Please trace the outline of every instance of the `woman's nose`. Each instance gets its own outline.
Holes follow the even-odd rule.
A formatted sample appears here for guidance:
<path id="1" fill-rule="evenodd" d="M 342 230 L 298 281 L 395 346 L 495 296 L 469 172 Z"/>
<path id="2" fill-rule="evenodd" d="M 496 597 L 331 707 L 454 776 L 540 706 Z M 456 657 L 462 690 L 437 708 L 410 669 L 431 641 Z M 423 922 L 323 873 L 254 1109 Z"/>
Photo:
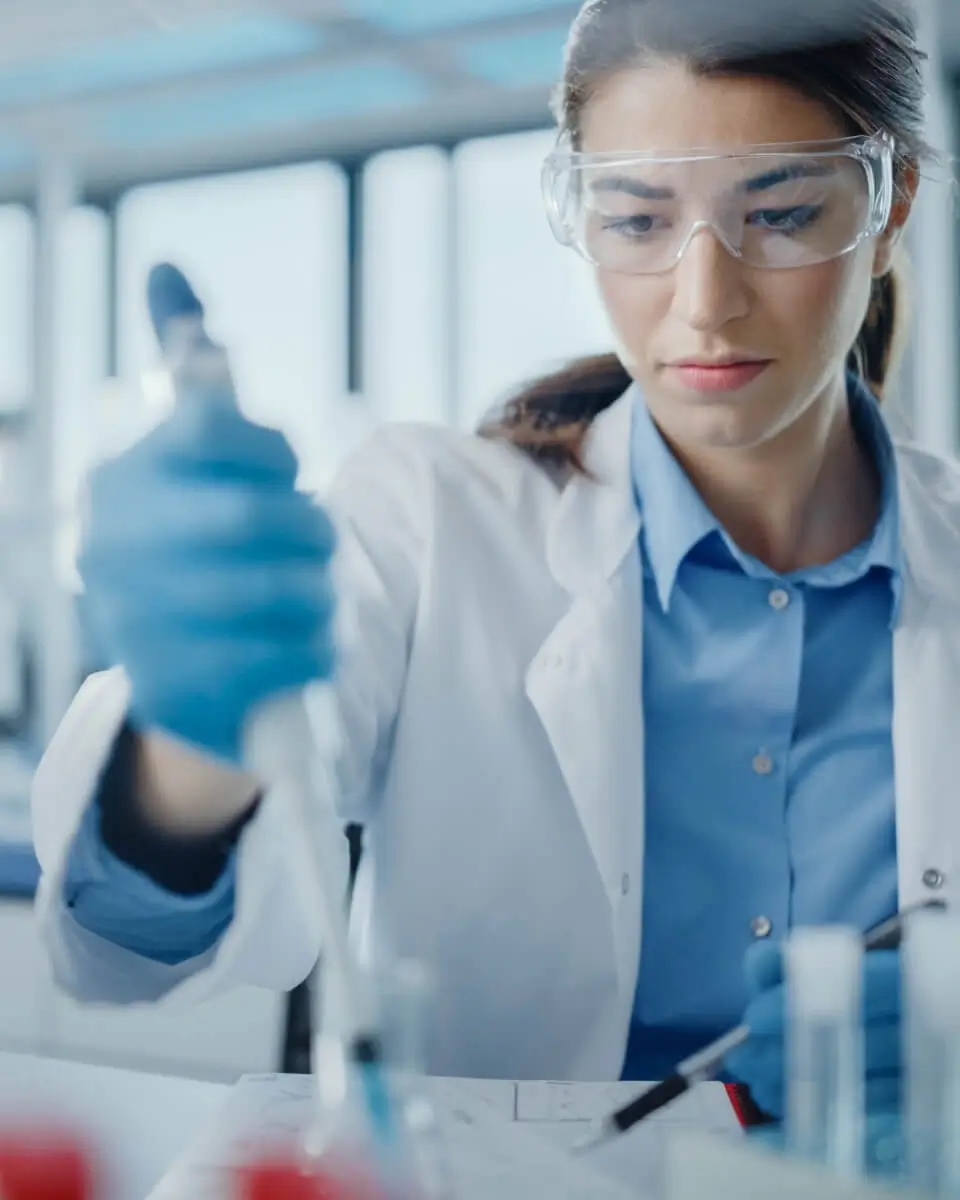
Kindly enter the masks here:
<path id="1" fill-rule="evenodd" d="M 743 266 L 712 227 L 706 224 L 693 232 L 674 271 L 673 312 L 692 328 L 702 332 L 715 331 L 735 319 L 745 316 L 749 310 L 749 296 Z"/>

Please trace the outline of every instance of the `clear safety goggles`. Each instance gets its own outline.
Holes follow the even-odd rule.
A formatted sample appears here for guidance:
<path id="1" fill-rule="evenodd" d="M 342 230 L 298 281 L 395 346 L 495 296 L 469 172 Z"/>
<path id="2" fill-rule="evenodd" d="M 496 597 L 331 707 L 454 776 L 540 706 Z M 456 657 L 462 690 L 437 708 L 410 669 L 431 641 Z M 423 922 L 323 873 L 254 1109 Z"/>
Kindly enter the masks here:
<path id="1" fill-rule="evenodd" d="M 699 231 L 710 229 L 730 254 L 752 267 L 782 269 L 812 265 L 840 257 L 887 227 L 893 204 L 893 140 L 883 133 L 828 142 L 762 145 L 727 153 L 689 151 L 675 154 L 625 153 L 587 154 L 558 149 L 545 162 L 543 172 L 544 199 L 555 236 L 598 267 L 623 274 L 656 274 L 674 269 Z"/>

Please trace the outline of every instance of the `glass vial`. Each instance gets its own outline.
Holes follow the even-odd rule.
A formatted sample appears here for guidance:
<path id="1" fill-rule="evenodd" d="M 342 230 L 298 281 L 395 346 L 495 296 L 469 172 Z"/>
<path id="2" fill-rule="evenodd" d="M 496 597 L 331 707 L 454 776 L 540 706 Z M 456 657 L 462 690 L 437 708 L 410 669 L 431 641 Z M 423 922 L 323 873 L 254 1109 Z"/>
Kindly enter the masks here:
<path id="1" fill-rule="evenodd" d="M 847 1178 L 861 1175 L 864 1165 L 864 1062 L 861 1011 L 863 951 L 860 935 L 855 930 L 838 926 L 795 930 L 786 945 L 787 997 L 787 1146 L 792 1154 L 818 1162 Z"/>

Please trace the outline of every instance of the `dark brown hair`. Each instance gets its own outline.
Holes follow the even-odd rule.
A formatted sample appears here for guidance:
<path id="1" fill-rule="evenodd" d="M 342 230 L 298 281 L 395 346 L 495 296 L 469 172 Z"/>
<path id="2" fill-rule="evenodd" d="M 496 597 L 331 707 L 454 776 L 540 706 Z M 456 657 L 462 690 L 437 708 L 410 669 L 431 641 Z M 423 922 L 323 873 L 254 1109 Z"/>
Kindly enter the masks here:
<path id="1" fill-rule="evenodd" d="M 579 150 L 584 110 L 605 79 L 652 59 L 682 60 L 697 75 L 712 77 L 754 77 L 788 83 L 834 110 L 852 135 L 886 132 L 896 140 L 895 178 L 899 186 L 929 152 L 924 140 L 924 55 L 918 46 L 915 19 L 903 0 L 771 0 L 589 0 L 575 21 L 568 41 L 564 74 L 554 104 L 560 131 Z M 529 385 L 508 400 L 499 416 L 481 426 L 482 436 L 505 438 L 542 460 L 582 470 L 582 440 L 592 421 L 623 394 L 633 380 L 615 353 L 581 359 Z M 867 316 L 847 363 L 882 399 L 903 327 L 904 291 L 902 276 L 895 270 L 875 281 Z"/>

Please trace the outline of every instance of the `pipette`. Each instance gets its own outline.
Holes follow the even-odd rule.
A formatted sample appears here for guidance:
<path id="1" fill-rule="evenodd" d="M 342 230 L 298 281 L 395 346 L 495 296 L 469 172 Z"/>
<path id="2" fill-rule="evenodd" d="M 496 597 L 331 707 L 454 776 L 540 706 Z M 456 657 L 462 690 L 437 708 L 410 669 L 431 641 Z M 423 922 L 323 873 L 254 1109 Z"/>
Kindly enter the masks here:
<path id="1" fill-rule="evenodd" d="M 863 1031 L 861 1018 L 864 945 L 856 930 L 846 926 L 812 927 L 793 930 L 785 945 L 788 1024 L 787 1039 L 786 1144 L 792 1155 L 822 1164 L 838 1175 L 855 1179 L 864 1169 L 865 1108 Z"/>
<path id="2" fill-rule="evenodd" d="M 244 749 L 245 764 L 271 789 L 271 803 L 284 803 L 295 815 L 313 867 L 312 880 L 323 928 L 324 976 L 326 1007 L 321 1019 L 331 1022 L 347 1068 L 355 1069 L 372 1133 L 386 1160 L 392 1156 L 395 1127 L 383 1066 L 383 1051 L 367 981 L 353 953 L 347 927 L 343 863 L 343 832 L 336 811 L 331 761 L 337 750 L 339 724 L 335 699 L 329 686 L 316 687 L 307 695 L 297 692 L 273 700 L 249 719 Z M 151 319 L 172 380 L 176 404 L 214 404 L 240 409 L 226 351 L 207 336 L 203 307 L 184 275 L 171 264 L 158 264 L 149 276 L 148 299 Z M 346 1072 L 323 1072 L 317 1052 L 313 1060 L 318 1092 L 330 1105 L 329 1087 L 341 1088 L 346 1102 Z M 314 970 L 315 1031 L 320 1030 L 319 982 Z"/>

